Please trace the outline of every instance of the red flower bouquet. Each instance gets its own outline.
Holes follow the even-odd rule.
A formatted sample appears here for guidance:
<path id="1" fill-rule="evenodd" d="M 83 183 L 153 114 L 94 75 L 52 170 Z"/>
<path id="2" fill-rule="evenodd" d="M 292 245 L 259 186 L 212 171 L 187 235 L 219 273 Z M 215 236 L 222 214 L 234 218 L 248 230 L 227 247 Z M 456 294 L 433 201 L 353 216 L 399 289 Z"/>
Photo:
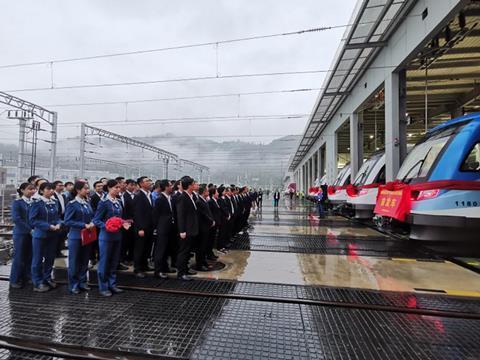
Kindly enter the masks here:
<path id="1" fill-rule="evenodd" d="M 107 232 L 115 233 L 118 232 L 121 228 L 123 224 L 123 219 L 122 219 L 118 217 L 114 217 L 110 218 L 106 221 L 105 226 Z"/>

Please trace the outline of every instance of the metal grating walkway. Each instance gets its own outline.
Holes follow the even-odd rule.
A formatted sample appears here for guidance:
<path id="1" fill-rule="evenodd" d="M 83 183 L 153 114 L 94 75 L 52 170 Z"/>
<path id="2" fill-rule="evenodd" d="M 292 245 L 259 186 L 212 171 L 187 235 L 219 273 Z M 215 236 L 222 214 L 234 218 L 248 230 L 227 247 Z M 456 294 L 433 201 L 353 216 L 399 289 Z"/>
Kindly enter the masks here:
<path id="1" fill-rule="evenodd" d="M 410 242 L 391 240 L 383 236 L 361 236 L 337 235 L 333 236 L 325 235 L 271 235 L 263 234 L 259 235 L 255 234 L 244 233 L 237 236 L 229 249 L 236 250 L 244 250 L 299 253 L 365 256 L 394 257 L 432 259 L 436 259 L 437 257 L 420 245 Z"/>
<path id="2" fill-rule="evenodd" d="M 312 305 L 179 295 L 139 291 L 129 291 L 109 299 L 100 298 L 95 292 L 78 296 L 67 295 L 64 288 L 44 294 L 33 294 L 28 289 L 8 293 L 7 282 L 0 282 L 0 336 L 39 341 L 52 344 L 64 344 L 81 347 L 86 351 L 90 349 L 100 349 L 134 355 L 152 355 L 204 359 L 253 359 L 302 359 L 379 358 L 404 359 L 408 352 L 408 359 L 442 359 L 454 348 L 466 358 L 478 355 L 479 347 L 480 321 L 434 317 L 378 311 L 332 308 Z"/>

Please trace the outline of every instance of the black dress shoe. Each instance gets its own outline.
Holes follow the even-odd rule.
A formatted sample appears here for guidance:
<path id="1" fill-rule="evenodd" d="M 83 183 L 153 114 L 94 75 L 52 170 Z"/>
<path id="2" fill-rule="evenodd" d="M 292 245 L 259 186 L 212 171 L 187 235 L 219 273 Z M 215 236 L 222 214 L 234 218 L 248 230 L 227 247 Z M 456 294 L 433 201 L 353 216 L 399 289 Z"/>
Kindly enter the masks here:
<path id="1" fill-rule="evenodd" d="M 111 287 L 110 290 L 113 294 L 119 294 L 124 292 L 124 290 L 117 287 Z"/>
<path id="2" fill-rule="evenodd" d="M 50 287 L 44 284 L 40 284 L 38 287 L 35 287 L 34 286 L 33 291 L 38 292 L 42 292 L 40 293 L 46 292 L 50 290 Z"/>
<path id="3" fill-rule="evenodd" d="M 46 283 L 48 284 L 46 285 L 53 289 L 57 288 L 57 286 L 56 282 L 52 280 L 48 280 Z"/>
<path id="4" fill-rule="evenodd" d="M 71 294 L 76 295 L 80 294 L 80 290 L 77 288 L 73 288 L 75 289 L 71 289 L 70 292 Z"/>
<path id="5" fill-rule="evenodd" d="M 120 271 L 125 271 L 129 269 L 128 267 L 121 263 L 119 263 L 117 267 L 117 270 Z"/>
<path id="6" fill-rule="evenodd" d="M 157 274 L 156 272 L 154 276 L 157 278 L 166 279 L 168 278 L 168 275 L 166 273 L 162 272 L 158 272 Z"/>
<path id="7" fill-rule="evenodd" d="M 22 284 L 14 283 L 10 283 L 10 288 L 15 289 L 19 289 L 23 288 L 23 285 Z"/>
<path id="8" fill-rule="evenodd" d="M 190 268 L 187 272 L 188 275 L 196 275 L 197 273 L 197 272 L 191 269 Z"/>
<path id="9" fill-rule="evenodd" d="M 188 275 L 182 275 L 177 278 L 183 281 L 191 281 L 194 279 Z"/>
<path id="10" fill-rule="evenodd" d="M 176 273 L 177 271 L 178 270 L 174 267 L 169 268 L 166 272 L 167 273 Z"/>
<path id="11" fill-rule="evenodd" d="M 201 266 L 197 266 L 195 269 L 198 271 L 207 272 L 205 271 L 210 271 L 210 268 L 207 266 L 203 265 Z"/>
<path id="12" fill-rule="evenodd" d="M 140 279 L 146 278 L 146 274 L 143 272 L 137 272 L 136 274 L 135 272 L 135 276 L 138 278 L 142 278 Z"/>
<path id="13" fill-rule="evenodd" d="M 104 290 L 106 291 L 99 291 L 99 294 L 102 296 L 106 297 L 110 297 L 112 296 L 112 292 L 108 290 Z"/>
<path id="14" fill-rule="evenodd" d="M 92 289 L 87 285 L 83 285 L 78 288 L 82 291 L 88 291 Z"/>
<path id="15" fill-rule="evenodd" d="M 65 255 L 62 253 L 58 254 L 57 253 L 56 258 L 67 258 L 67 255 Z"/>

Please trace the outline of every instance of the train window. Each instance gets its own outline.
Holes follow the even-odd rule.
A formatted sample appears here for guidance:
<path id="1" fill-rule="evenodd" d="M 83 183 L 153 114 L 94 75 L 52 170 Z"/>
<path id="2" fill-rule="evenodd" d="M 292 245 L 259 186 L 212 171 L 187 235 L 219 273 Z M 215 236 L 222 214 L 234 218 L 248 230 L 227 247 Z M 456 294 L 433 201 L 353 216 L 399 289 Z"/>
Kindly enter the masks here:
<path id="1" fill-rule="evenodd" d="M 365 185 L 366 182 L 371 172 L 379 160 L 383 155 L 383 152 L 371 156 L 370 158 L 365 161 L 359 170 L 357 175 L 354 181 L 354 185 L 357 186 Z"/>
<path id="2" fill-rule="evenodd" d="M 480 143 L 478 143 L 474 145 L 474 146 L 463 163 L 461 167 L 461 171 L 465 171 L 476 172 L 480 171 Z"/>
<path id="3" fill-rule="evenodd" d="M 341 169 L 337 176 L 336 180 L 334 184 L 334 186 L 340 186 L 342 185 L 342 181 L 345 177 L 346 173 L 349 171 L 350 167 L 350 165 L 348 164 Z"/>
<path id="4" fill-rule="evenodd" d="M 450 139 L 451 139 L 463 125 L 459 126 L 454 126 L 443 129 L 425 138 L 413 148 L 405 160 L 396 178 L 404 182 L 409 183 L 413 180 L 419 181 L 427 177 L 432 167 Z"/>
<path id="5" fill-rule="evenodd" d="M 384 184 L 386 183 L 386 175 L 385 166 L 383 166 L 380 171 L 375 181 L 374 181 L 375 183 Z"/>

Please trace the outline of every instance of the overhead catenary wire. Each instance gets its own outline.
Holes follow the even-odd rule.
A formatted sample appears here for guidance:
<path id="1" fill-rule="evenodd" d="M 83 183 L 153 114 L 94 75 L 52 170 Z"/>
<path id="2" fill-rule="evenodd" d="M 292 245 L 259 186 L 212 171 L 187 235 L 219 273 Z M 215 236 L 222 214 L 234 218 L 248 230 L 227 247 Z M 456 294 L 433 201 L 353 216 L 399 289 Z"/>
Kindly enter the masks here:
<path id="1" fill-rule="evenodd" d="M 20 92 L 46 91 L 91 88 L 98 88 L 120 86 L 126 86 L 143 85 L 165 83 L 197 81 L 203 81 L 225 79 L 245 78 L 260 77 L 294 75 L 317 74 L 333 72 L 335 70 L 329 69 L 318 69 L 316 70 L 290 71 L 263 73 L 237 74 L 214 76 L 203 76 L 169 79 L 163 79 L 142 81 L 124 82 L 111 83 L 91 84 L 75 85 L 55 86 L 53 83 L 51 86 L 30 88 L 12 89 L 5 90 L 5 92 L 11 93 Z M 336 70 L 336 72 L 345 72 L 345 74 L 338 74 L 338 76 L 344 76 L 353 72 L 362 70 L 359 67 L 358 69 L 340 70 Z M 372 66 L 368 69 L 385 69 L 396 68 L 396 66 L 388 65 L 383 66 Z"/>
<path id="2" fill-rule="evenodd" d="M 299 35 L 310 33 L 349 27 L 355 24 L 341 24 L 339 25 L 321 26 L 319 27 L 287 32 L 276 33 L 272 34 L 250 36 L 239 38 L 225 40 L 221 40 L 190 44 L 179 45 L 152 49 L 127 51 L 107 54 L 101 54 L 88 56 L 54 59 L 28 62 L 13 64 L 8 64 L 0 65 L 0 68 L 9 68 L 48 64 L 72 62 L 98 59 L 132 55 L 138 55 L 159 52 L 184 49 L 189 48 L 211 46 L 217 46 L 222 44 L 263 39 L 286 36 Z M 360 23 L 359 25 L 376 23 L 374 21 Z M 386 22 L 389 19 L 385 19 Z"/>
<path id="3" fill-rule="evenodd" d="M 288 89 L 264 91 L 256 91 L 219 94 L 196 95 L 192 96 L 171 97 L 161 98 L 156 98 L 132 100 L 105 101 L 95 102 L 74 103 L 56 104 L 48 104 L 42 105 L 45 107 L 62 107 L 85 106 L 107 105 L 126 104 L 133 104 L 149 102 L 166 101 L 186 100 L 225 97 L 247 96 L 256 95 L 277 94 L 286 93 L 290 93 L 309 92 L 321 90 L 324 88 L 298 88 L 296 89 Z"/>
<path id="4" fill-rule="evenodd" d="M 266 115 L 224 116 L 198 117 L 163 118 L 147 119 L 136 119 L 108 121 L 103 120 L 95 121 L 88 121 L 88 124 L 99 124 L 115 126 L 115 125 L 122 126 L 148 125 L 149 124 L 171 124 L 194 123 L 217 122 L 248 121 L 254 120 L 259 121 L 263 119 L 264 121 L 271 120 L 287 120 L 304 118 L 310 115 L 308 114 L 278 114 L 276 115 Z M 73 122 L 66 122 L 57 124 L 60 127 L 75 127 L 80 126 L 83 121 L 75 121 Z M 14 124 L 1 126 L 4 127 L 17 127 L 18 125 Z"/>

